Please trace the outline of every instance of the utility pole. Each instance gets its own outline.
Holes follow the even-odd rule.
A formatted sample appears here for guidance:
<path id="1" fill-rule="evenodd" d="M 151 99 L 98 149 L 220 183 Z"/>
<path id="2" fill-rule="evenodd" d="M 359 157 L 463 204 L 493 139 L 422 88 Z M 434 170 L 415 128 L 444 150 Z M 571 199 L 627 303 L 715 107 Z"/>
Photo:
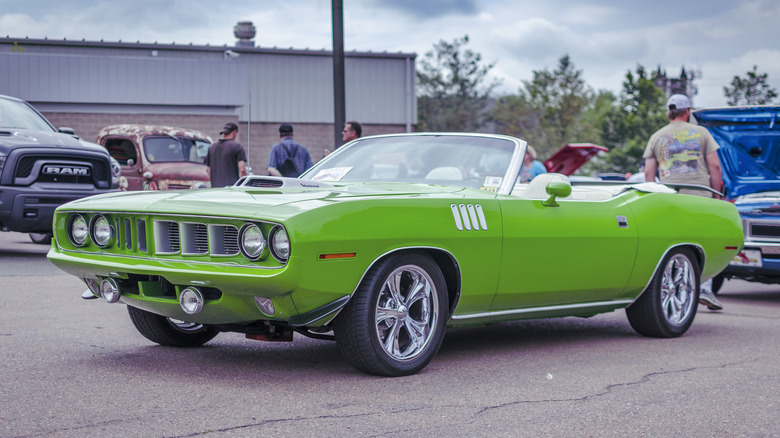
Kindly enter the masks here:
<path id="1" fill-rule="evenodd" d="M 344 62 L 343 27 L 343 0 L 332 0 L 332 23 L 333 45 L 333 76 L 334 84 L 333 88 L 334 96 L 334 150 L 341 145 L 342 141 L 341 131 L 346 121 L 345 108 L 345 85 Z"/>

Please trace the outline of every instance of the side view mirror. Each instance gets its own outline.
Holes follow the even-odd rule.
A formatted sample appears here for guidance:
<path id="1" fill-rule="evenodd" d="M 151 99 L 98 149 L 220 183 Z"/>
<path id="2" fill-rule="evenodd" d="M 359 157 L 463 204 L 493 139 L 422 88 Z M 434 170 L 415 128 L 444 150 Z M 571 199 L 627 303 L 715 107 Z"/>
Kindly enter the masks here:
<path id="1" fill-rule="evenodd" d="M 131 167 L 134 166 L 135 163 L 133 159 L 131 158 L 127 160 L 127 165 Z"/>
<path id="2" fill-rule="evenodd" d="M 568 197 L 571 193 L 572 189 L 570 183 L 566 181 L 550 181 L 546 186 L 546 192 L 551 196 L 547 200 L 542 202 L 542 205 L 550 207 L 555 207 L 559 206 L 556 200 L 557 196 L 563 198 Z"/>

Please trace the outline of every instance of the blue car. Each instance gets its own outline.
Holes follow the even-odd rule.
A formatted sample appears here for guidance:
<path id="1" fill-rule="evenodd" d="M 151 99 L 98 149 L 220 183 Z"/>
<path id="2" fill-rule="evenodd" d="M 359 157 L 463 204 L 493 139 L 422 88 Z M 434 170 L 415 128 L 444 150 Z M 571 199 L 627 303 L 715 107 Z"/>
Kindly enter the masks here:
<path id="1" fill-rule="evenodd" d="M 696 110 L 693 114 L 700 125 L 707 127 L 721 147 L 718 152 L 722 167 L 726 198 L 736 205 L 742 219 L 745 241 L 744 248 L 714 282 L 713 289 L 717 291 L 724 279 L 734 278 L 763 283 L 780 283 L 780 106 L 751 106 Z"/>

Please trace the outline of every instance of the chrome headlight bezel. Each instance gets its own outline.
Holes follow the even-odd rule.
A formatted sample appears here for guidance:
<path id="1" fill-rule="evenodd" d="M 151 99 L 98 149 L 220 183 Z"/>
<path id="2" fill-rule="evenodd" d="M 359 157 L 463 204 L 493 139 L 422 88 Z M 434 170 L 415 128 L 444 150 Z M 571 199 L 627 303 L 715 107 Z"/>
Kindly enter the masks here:
<path id="1" fill-rule="evenodd" d="M 280 225 L 278 225 L 273 228 L 269 234 L 269 245 L 270 251 L 274 258 L 281 263 L 286 263 L 289 259 L 291 248 L 289 236 L 284 227 Z"/>
<path id="2" fill-rule="evenodd" d="M 88 238 L 90 235 L 90 225 L 86 218 L 81 214 L 73 214 L 68 218 L 67 227 L 67 234 L 70 241 L 75 247 L 85 247 L 88 243 Z M 76 227 L 78 222 L 78 233 Z"/>
<path id="3" fill-rule="evenodd" d="M 260 259 L 264 254 L 267 243 L 261 228 L 257 224 L 251 223 L 245 223 L 240 229 L 238 238 L 239 248 L 242 254 L 247 260 L 254 261 Z"/>
<path id="4" fill-rule="evenodd" d="M 92 241 L 96 245 L 101 248 L 105 248 L 111 244 L 114 233 L 113 227 L 107 217 L 102 214 L 97 214 L 90 220 L 89 234 Z"/>

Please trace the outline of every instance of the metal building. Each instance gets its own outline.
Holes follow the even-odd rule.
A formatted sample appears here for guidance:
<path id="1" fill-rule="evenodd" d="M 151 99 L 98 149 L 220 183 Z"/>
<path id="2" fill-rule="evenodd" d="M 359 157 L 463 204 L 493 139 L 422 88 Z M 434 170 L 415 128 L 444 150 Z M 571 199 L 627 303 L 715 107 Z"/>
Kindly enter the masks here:
<path id="1" fill-rule="evenodd" d="M 263 173 L 270 146 L 278 141 L 278 124 L 285 122 L 294 124 L 296 140 L 307 146 L 316 161 L 326 149 L 333 149 L 333 60 L 331 51 L 258 47 L 244 34 L 234 46 L 227 46 L 35 39 L 6 37 L 0 39 L 0 93 L 27 100 L 57 126 L 69 126 L 86 139 L 93 140 L 103 126 L 118 123 L 164 124 L 200 130 L 215 136 L 226 121 L 240 123 L 239 141 L 249 149 L 250 166 Z M 417 118 L 415 90 L 415 54 L 401 53 L 345 52 L 346 118 L 364 124 L 364 135 L 410 131 Z"/>

